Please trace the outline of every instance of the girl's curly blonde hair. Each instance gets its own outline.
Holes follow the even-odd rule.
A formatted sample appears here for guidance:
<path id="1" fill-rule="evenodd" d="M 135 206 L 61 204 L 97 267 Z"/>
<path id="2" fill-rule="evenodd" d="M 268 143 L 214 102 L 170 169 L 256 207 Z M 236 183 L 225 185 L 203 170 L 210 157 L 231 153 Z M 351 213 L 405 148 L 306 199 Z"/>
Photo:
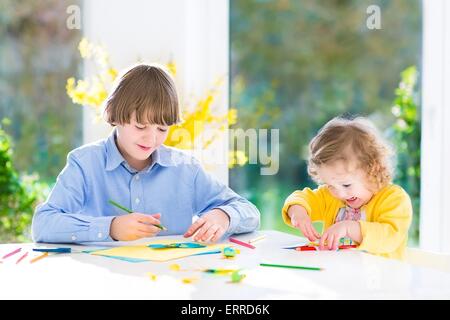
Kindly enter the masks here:
<path id="1" fill-rule="evenodd" d="M 388 143 L 383 139 L 378 131 L 370 121 L 364 118 L 360 117 L 353 119 L 347 119 L 338 117 L 329 121 L 312 140 L 309 145 L 308 172 L 316 183 L 321 183 L 316 170 L 323 165 L 328 165 L 340 160 L 349 163 L 356 160 L 356 166 L 366 172 L 370 185 L 377 191 L 391 183 L 393 178 L 392 149 Z"/>

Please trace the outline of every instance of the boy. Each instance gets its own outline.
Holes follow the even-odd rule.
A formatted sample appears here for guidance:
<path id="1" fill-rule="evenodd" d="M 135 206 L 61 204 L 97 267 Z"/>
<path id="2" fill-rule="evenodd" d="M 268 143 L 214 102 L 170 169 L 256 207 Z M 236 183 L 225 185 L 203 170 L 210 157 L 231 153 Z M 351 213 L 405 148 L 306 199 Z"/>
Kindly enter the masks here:
<path id="1" fill-rule="evenodd" d="M 260 215 L 255 206 L 209 176 L 195 159 L 180 151 L 163 145 L 170 126 L 180 121 L 178 98 L 174 82 L 168 73 L 158 66 L 141 64 L 132 68 L 123 75 L 107 100 L 105 111 L 108 123 L 115 127 L 109 138 L 76 149 L 69 153 L 67 162 L 46 202 L 37 207 L 33 220 L 33 239 L 37 242 L 84 242 L 93 241 L 132 240 L 159 235 L 184 234 L 185 238 L 194 235 L 194 241 L 217 241 L 225 234 L 248 232 L 259 228 Z M 109 199 L 131 209 L 131 215 L 110 204 Z M 193 215 L 200 215 L 199 219 L 192 224 Z M 166 227 L 168 231 L 160 231 L 159 223 Z"/>

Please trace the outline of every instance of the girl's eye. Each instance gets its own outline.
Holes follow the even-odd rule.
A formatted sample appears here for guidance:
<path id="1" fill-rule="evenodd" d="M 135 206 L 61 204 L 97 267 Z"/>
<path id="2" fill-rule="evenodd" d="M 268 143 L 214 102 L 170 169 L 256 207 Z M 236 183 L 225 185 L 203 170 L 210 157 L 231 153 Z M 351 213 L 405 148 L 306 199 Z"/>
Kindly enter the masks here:
<path id="1" fill-rule="evenodd" d="M 142 130 L 146 128 L 144 127 L 134 126 L 139 130 Z"/>
<path id="2" fill-rule="evenodd" d="M 158 130 L 162 132 L 166 132 L 168 130 L 165 128 L 158 128 Z"/>
<path id="3" fill-rule="evenodd" d="M 343 187 L 347 188 L 351 186 L 351 184 L 344 184 Z"/>

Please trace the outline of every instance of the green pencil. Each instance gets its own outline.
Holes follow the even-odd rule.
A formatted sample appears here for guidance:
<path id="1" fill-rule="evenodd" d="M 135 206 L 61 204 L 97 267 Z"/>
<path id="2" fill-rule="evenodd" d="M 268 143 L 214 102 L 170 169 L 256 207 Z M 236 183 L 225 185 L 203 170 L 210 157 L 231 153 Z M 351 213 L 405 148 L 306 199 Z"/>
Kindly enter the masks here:
<path id="1" fill-rule="evenodd" d="M 270 264 L 264 263 L 260 263 L 260 266 L 271 267 L 289 268 L 295 269 L 310 270 L 319 271 L 323 270 L 323 268 L 315 267 L 296 266 L 288 265 Z"/>
<path id="2" fill-rule="evenodd" d="M 112 200 L 109 200 L 109 203 L 129 213 L 130 213 L 134 212 L 129 209 L 123 206 Z M 161 229 L 162 230 L 166 230 L 168 229 L 163 226 L 159 224 L 155 224 L 153 225 Z"/>

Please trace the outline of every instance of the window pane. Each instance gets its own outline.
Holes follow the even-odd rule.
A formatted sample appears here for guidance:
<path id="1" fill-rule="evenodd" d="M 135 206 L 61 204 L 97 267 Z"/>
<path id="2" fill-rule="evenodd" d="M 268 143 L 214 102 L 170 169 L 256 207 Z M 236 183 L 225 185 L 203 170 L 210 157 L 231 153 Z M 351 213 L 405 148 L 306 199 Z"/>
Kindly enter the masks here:
<path id="1" fill-rule="evenodd" d="M 52 183 L 65 164 L 67 153 L 82 142 L 81 122 L 82 116 L 81 107 L 73 105 L 66 93 L 66 79 L 79 73 L 79 54 L 76 49 L 81 37 L 81 30 L 69 29 L 65 23 L 69 15 L 66 11 L 70 5 L 79 5 L 79 1 L 50 0 L 46 1 L 24 1 L 0 0 L 0 119 L 8 117 L 12 123 L 4 129 L 13 136 L 14 150 L 14 166 L 21 172 L 37 172 L 41 177 L 41 181 Z"/>
<path id="2" fill-rule="evenodd" d="M 421 46 L 421 0 L 369 1 L 320 1 L 312 0 L 246 1 L 230 0 L 231 75 L 231 106 L 238 108 L 238 121 L 236 128 L 275 128 L 280 130 L 280 171 L 274 176 L 261 176 L 260 171 L 261 165 L 248 165 L 230 170 L 230 186 L 247 196 L 260 208 L 262 215 L 262 227 L 293 232 L 292 228 L 286 227 L 282 221 L 280 211 L 286 197 L 293 191 L 307 186 L 316 187 L 306 173 L 307 144 L 319 128 L 333 117 L 344 113 L 369 116 L 382 131 L 391 136 L 396 119 L 391 110 L 402 71 L 413 64 L 420 72 Z M 395 180 L 413 197 L 415 215 L 410 234 L 413 243 L 418 239 L 419 205 L 419 171 L 414 175 L 405 172 L 409 168 L 404 164 Z M 381 15 L 381 29 L 369 29 L 367 8 L 371 5 L 378 5 Z M 420 133 L 409 147 L 416 157 L 420 157 L 420 151 L 413 146 L 420 146 Z"/>

